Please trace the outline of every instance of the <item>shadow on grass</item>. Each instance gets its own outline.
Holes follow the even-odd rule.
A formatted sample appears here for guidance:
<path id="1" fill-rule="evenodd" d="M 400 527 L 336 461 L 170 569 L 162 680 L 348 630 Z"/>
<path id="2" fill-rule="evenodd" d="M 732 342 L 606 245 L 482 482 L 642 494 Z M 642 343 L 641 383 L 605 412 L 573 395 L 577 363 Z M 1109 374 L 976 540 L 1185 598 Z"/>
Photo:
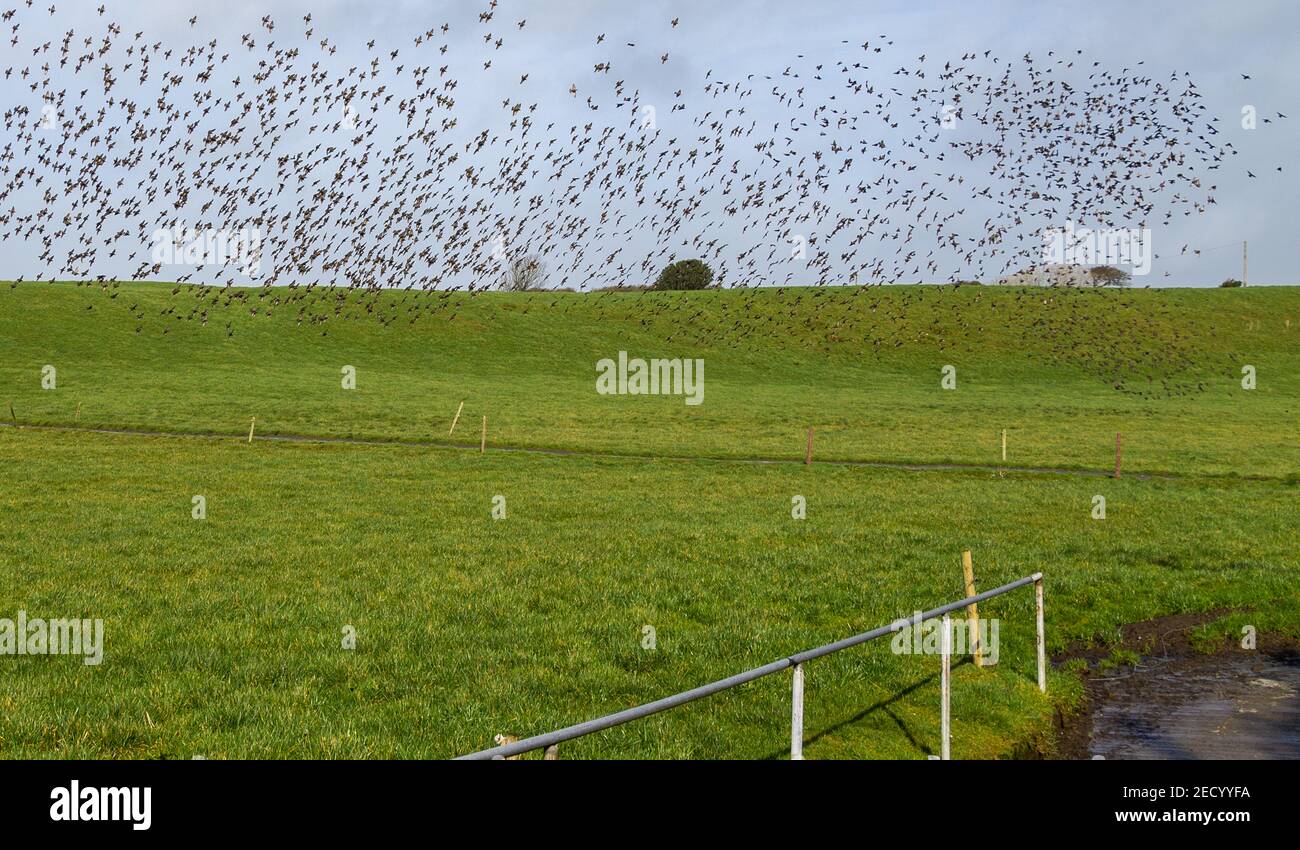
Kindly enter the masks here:
<path id="1" fill-rule="evenodd" d="M 891 710 L 891 706 L 923 687 L 936 682 L 941 677 L 936 673 L 916 681 L 902 690 L 863 709 L 854 715 L 824 728 L 810 736 L 806 735 L 804 741 L 805 750 L 822 739 L 864 720 L 876 712 L 883 712 L 898 728 L 912 747 L 926 757 L 934 754 L 933 750 L 927 745 L 918 740 L 901 718 Z M 788 758 L 790 753 L 787 747 L 765 755 L 764 760 L 778 760 Z M 964 665 L 973 664 L 968 657 L 953 665 L 954 670 Z M 936 715 L 939 710 L 936 704 Z"/>

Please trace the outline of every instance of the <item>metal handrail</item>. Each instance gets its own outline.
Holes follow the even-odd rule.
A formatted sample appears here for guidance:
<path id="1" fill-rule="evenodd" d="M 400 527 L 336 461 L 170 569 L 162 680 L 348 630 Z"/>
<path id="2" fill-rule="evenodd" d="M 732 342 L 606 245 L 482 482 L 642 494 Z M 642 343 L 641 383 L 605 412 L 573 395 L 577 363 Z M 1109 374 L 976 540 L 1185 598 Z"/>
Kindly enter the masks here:
<path id="1" fill-rule="evenodd" d="M 1043 574 L 1039 572 L 1003 585 L 997 588 L 897 620 L 888 625 L 795 654 L 753 669 L 652 702 L 543 734 L 461 756 L 456 760 L 494 760 L 543 749 L 686 704 L 790 668 L 795 668 L 795 708 L 793 722 L 796 727 L 802 727 L 802 665 L 807 662 L 894 633 L 906 625 L 917 625 L 1030 584 L 1036 587 L 1038 680 L 1040 690 L 1046 692 L 1045 645 L 1043 627 Z M 801 735 L 792 735 L 792 756 L 801 758 Z"/>

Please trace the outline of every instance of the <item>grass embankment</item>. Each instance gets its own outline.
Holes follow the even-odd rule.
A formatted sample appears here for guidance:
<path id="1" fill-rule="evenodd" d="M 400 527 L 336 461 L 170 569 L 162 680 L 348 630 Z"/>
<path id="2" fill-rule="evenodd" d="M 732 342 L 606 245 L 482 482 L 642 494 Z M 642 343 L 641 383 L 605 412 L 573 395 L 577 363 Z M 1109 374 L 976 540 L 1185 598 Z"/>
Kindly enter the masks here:
<path id="1" fill-rule="evenodd" d="M 280 290 L 262 299 L 255 290 L 213 305 L 188 288 L 173 296 L 166 285 L 124 285 L 111 293 L 67 284 L 0 286 L 0 404 L 13 401 L 19 422 L 238 434 L 257 416 L 258 432 L 443 441 L 459 403 L 466 402 L 456 439 L 474 441 L 484 415 L 495 444 L 649 455 L 801 457 L 807 426 L 815 426 L 817 458 L 920 462 L 1001 463 L 1000 431 L 1008 430 L 1010 465 L 1107 469 L 1113 465 L 1115 434 L 1123 431 L 1126 470 L 1280 477 L 1300 473 L 1294 426 L 1300 414 L 1300 288 L 1112 292 L 933 287 L 687 293 L 423 295 L 352 296 L 316 324 Z M 680 396 L 600 396 L 595 393 L 596 363 L 623 350 L 633 356 L 705 359 L 705 402 L 688 407 Z M 58 391 L 41 390 L 41 368 L 57 368 Z M 1258 374 L 1258 389 L 1243 391 L 1241 369 L 1250 364 Z M 340 390 L 341 368 L 357 369 L 356 390 Z M 957 370 L 957 390 L 940 389 L 941 368 Z"/>

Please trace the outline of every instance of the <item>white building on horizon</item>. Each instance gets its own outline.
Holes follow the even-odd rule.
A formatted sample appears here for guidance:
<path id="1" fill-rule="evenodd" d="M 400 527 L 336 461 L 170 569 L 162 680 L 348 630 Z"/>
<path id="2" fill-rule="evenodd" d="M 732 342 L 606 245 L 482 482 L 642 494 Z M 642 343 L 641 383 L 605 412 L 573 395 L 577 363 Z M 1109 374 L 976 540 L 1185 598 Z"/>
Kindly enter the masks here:
<path id="1" fill-rule="evenodd" d="M 997 279 L 994 285 L 1009 286 L 1059 286 L 1092 287 L 1100 285 L 1091 274 L 1089 268 L 1081 265 L 1060 263 L 1061 264 L 1046 264 L 1027 268 Z"/>

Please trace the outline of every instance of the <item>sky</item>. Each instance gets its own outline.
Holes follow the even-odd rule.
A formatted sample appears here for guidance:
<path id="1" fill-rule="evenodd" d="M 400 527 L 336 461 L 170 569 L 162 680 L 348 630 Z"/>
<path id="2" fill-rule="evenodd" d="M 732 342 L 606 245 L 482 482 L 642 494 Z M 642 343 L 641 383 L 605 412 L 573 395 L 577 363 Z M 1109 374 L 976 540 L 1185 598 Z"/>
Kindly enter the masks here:
<path id="1" fill-rule="evenodd" d="M 930 63 L 990 49 L 1002 57 L 1062 55 L 1081 49 L 1106 69 L 1134 68 L 1139 61 L 1153 77 L 1188 71 L 1224 135 L 1241 153 L 1211 175 L 1216 203 L 1204 215 L 1181 216 L 1154 237 L 1158 258 L 1151 275 L 1134 281 L 1139 286 L 1213 285 L 1242 273 L 1242 241 L 1249 241 L 1251 285 L 1297 283 L 1292 254 L 1300 113 L 1300 5 L 1292 0 L 1244 0 L 1240 2 L 958 2 L 880 2 L 839 0 L 694 2 L 606 2 L 602 0 L 501 0 L 496 11 L 509 46 L 497 64 L 502 80 L 529 73 L 527 97 L 538 102 L 547 118 L 561 123 L 593 120 L 568 86 L 588 92 L 594 63 L 616 58 L 615 75 L 639 90 L 642 104 L 662 104 L 657 119 L 666 133 L 691 131 L 671 126 L 687 114 L 670 112 L 676 89 L 698 90 L 706 77 L 736 79 L 751 74 L 779 74 L 802 54 L 810 60 L 848 55 L 842 43 L 888 36 L 898 57 L 928 56 Z M 227 50 L 269 13 L 281 24 L 274 36 L 288 39 L 295 22 L 310 12 L 317 37 L 336 43 L 340 65 L 367 61 L 366 41 L 408 49 L 413 35 L 449 20 L 470 21 L 487 3 L 404 0 L 312 0 L 199 2 L 195 0 L 102 0 L 126 32 L 145 31 L 146 39 L 186 45 L 211 36 Z M 500 90 L 466 76 L 457 92 L 459 117 L 466 128 L 496 121 Z M 103 29 L 99 0 L 38 0 L 36 6 L 58 4 L 60 28 Z M 6 268 L 0 277 L 32 276 L 42 268 L 37 247 L 9 237 L 0 247 Z M 1242 109 L 1248 104 L 1273 121 L 1249 130 L 1241 126 Z M 471 27 L 458 25 L 449 38 L 455 49 L 474 34 Z M 20 86 L 0 84 L 6 105 L 23 94 Z M 4 51 L 0 42 L 0 65 L 31 60 Z M 514 21 L 527 19 L 527 37 L 513 37 Z M 755 104 L 756 120 L 781 120 L 779 110 L 766 114 Z M 1179 255 L 1181 244 L 1200 245 L 1201 255 Z M 738 237 L 720 220 L 717 225 L 726 240 Z M 0 9 L 20 6 L 24 0 L 0 0 Z"/>

